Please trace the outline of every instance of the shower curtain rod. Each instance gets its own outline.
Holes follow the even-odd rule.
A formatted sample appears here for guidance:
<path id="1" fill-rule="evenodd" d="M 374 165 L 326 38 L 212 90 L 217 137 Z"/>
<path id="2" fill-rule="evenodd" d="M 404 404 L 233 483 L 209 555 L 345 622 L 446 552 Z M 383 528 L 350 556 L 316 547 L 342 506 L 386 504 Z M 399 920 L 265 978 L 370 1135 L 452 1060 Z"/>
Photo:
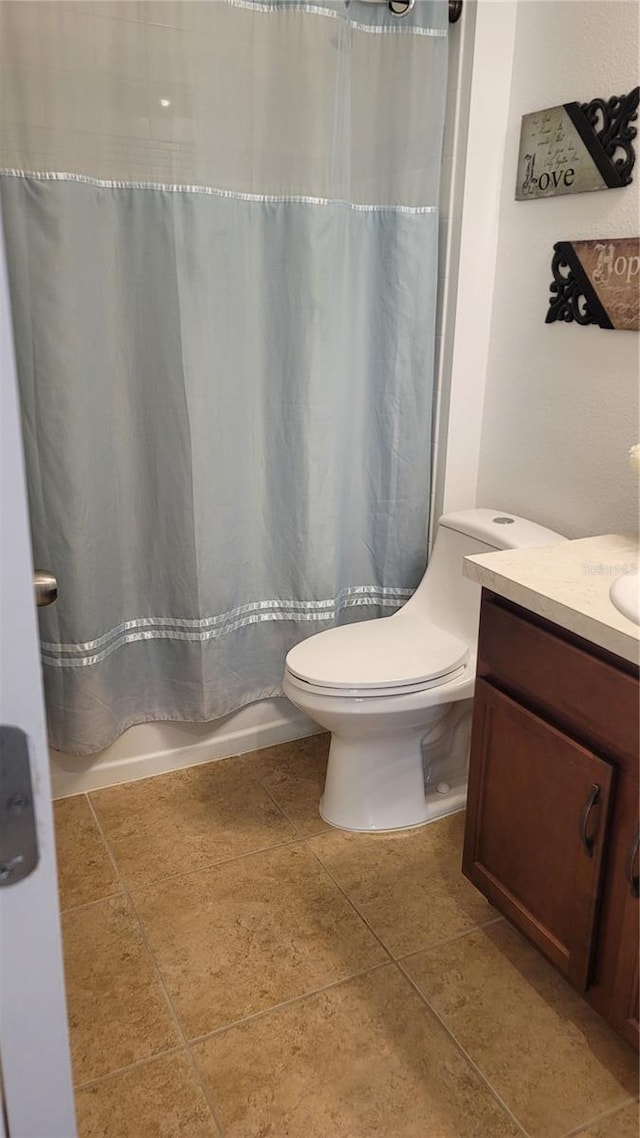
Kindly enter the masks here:
<path id="1" fill-rule="evenodd" d="M 400 17 L 406 15 L 414 6 L 415 0 L 388 0 L 388 6 L 393 15 Z M 449 23 L 455 23 L 460 19 L 462 12 L 463 4 L 463 0 L 448 0 L 449 18 Z"/>

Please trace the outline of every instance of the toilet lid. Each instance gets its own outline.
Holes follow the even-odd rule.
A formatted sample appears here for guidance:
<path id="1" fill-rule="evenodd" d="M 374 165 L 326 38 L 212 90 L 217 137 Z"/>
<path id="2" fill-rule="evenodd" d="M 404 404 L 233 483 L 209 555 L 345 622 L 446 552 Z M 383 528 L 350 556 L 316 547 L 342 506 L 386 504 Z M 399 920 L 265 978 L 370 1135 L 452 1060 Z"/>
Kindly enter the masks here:
<path id="1" fill-rule="evenodd" d="M 426 621 L 395 614 L 391 617 L 375 619 L 328 630 L 310 637 L 289 651 L 286 662 L 289 671 L 298 678 L 320 687 L 343 688 L 399 688 L 445 677 L 465 663 L 469 654 L 468 645 L 457 637 Z"/>

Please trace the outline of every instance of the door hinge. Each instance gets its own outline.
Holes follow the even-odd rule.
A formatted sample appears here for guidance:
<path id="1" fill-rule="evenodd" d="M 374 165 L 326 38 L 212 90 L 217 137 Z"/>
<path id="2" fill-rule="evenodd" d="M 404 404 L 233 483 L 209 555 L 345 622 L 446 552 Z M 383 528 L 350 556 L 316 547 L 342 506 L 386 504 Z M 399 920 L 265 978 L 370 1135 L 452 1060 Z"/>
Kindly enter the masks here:
<path id="1" fill-rule="evenodd" d="M 0 887 L 16 884 L 30 874 L 38 863 L 39 857 L 31 778 L 28 742 L 25 732 L 14 726 L 0 725 Z"/>

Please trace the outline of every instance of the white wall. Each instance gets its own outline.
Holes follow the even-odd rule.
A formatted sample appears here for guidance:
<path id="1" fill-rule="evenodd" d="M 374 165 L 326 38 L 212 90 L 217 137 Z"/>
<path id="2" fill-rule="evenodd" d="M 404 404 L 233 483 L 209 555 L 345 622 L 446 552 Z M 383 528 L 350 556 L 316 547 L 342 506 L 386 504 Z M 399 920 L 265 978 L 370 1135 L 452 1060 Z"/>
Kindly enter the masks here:
<path id="1" fill-rule="evenodd" d="M 446 467 L 446 427 L 449 417 L 450 380 L 455 338 L 455 317 L 458 287 L 465 173 L 477 4 L 476 0 L 466 0 L 460 19 L 449 27 L 449 50 L 447 92 L 439 207 L 439 258 L 437 295 L 434 418 L 432 437 L 432 482 L 430 508 L 429 549 L 435 537 L 435 521 L 440 516 Z"/>
<path id="2" fill-rule="evenodd" d="M 631 187 L 535 201 L 513 201 L 521 115 L 567 101 L 626 93 L 638 83 L 639 7 L 634 0 L 518 0 L 512 75 L 499 210 L 499 227 L 486 374 L 473 376 L 477 386 L 486 383 L 476 502 L 517 512 L 573 536 L 638 528 L 638 477 L 628 467 L 626 450 L 640 438 L 638 388 L 639 334 L 562 324 L 545 325 L 553 244 L 557 240 L 633 236 L 640 231 L 640 153 Z M 474 284 L 480 303 L 487 284 L 483 264 L 477 263 Z M 483 186 L 467 184 L 466 192 L 483 194 Z M 466 335 L 458 312 L 456 339 Z M 514 8 L 512 3 L 490 5 L 496 9 Z"/>
<path id="3" fill-rule="evenodd" d="M 455 295 L 454 340 L 449 374 L 442 377 L 438 475 L 436 480 L 435 515 L 474 506 L 476 499 L 484 389 L 489 346 L 496 253 L 500 227 L 500 199 L 513 64 L 517 7 L 516 0 L 478 0 L 475 23 L 463 194 L 457 287 Z M 489 504 L 501 508 L 499 498 Z"/>

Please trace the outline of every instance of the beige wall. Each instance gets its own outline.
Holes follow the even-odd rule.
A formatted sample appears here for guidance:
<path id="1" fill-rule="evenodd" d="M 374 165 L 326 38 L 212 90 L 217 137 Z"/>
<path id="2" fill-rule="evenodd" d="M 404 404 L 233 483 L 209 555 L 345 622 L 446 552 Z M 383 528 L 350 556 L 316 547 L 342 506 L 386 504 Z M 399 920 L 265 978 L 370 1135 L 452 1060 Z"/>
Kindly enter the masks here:
<path id="1" fill-rule="evenodd" d="M 560 240 L 638 235 L 640 227 L 640 146 L 633 184 L 624 189 L 515 203 L 514 192 L 521 114 L 564 102 L 625 93 L 638 84 L 639 6 L 632 0 L 519 0 L 499 217 L 498 248 L 490 332 L 476 502 L 514 511 L 575 537 L 638 527 L 638 477 L 629 469 L 626 451 L 640 439 L 638 386 L 639 334 L 619 332 L 563 324 L 545 325 L 553 242 Z M 477 266 L 477 290 L 486 288 L 481 265 Z M 458 322 L 456 336 L 464 335 Z"/>

